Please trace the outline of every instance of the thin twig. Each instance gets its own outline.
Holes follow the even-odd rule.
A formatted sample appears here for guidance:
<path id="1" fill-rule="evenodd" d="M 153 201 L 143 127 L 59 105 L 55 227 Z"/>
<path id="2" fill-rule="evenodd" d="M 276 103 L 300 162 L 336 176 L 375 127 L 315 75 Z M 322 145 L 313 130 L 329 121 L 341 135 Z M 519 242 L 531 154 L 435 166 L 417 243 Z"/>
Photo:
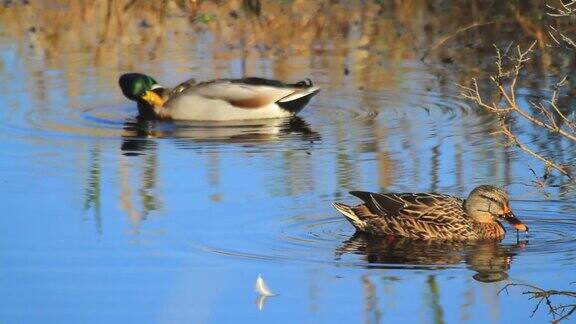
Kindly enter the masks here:
<path id="1" fill-rule="evenodd" d="M 524 295 L 529 295 L 529 300 L 538 300 L 529 317 L 533 317 L 538 310 L 541 304 L 544 303 L 548 306 L 548 312 L 552 317 L 552 323 L 558 323 L 566 319 L 576 311 L 576 303 L 563 305 L 562 304 L 555 306 L 552 300 L 553 297 L 562 296 L 572 298 L 576 298 L 576 291 L 566 291 L 546 290 L 539 287 L 527 284 L 519 284 L 511 283 L 504 286 L 498 293 L 499 294 L 504 291 L 509 295 L 509 287 L 522 287 L 532 289 L 521 293 Z"/>
<path id="2" fill-rule="evenodd" d="M 573 179 L 569 171 L 566 167 L 556 163 L 550 159 L 547 158 L 535 152 L 528 147 L 519 140 L 517 136 L 512 133 L 508 126 L 502 125 L 502 133 L 516 146 L 530 155 L 543 162 L 547 166 L 552 168 L 558 171 L 566 176 L 572 180 Z"/>
<path id="3" fill-rule="evenodd" d="M 442 38 L 433 45 L 425 52 L 421 58 L 421 60 L 424 60 L 429 54 L 431 52 L 442 45 L 447 41 L 453 38 L 459 34 L 473 28 L 480 27 L 496 23 L 493 21 L 490 22 L 486 22 L 482 23 L 478 22 L 475 22 L 469 25 L 462 27 L 458 29 L 453 33 Z"/>
<path id="4" fill-rule="evenodd" d="M 530 112 L 517 103 L 516 89 L 519 75 L 525 64 L 529 61 L 536 42 L 535 41 L 523 51 L 518 45 L 513 56 L 503 56 L 501 50 L 496 47 L 496 56 L 495 65 L 497 69 L 497 74 L 489 77 L 496 88 L 501 100 L 497 103 L 486 103 L 480 93 L 478 80 L 473 77 L 471 86 L 460 85 L 462 96 L 475 102 L 481 107 L 497 115 L 501 121 L 500 133 L 506 137 L 510 144 L 519 148 L 544 163 L 547 167 L 555 170 L 573 180 L 570 169 L 566 166 L 559 163 L 538 153 L 522 142 L 519 138 L 510 128 L 506 122 L 516 114 L 531 124 L 546 130 L 572 142 L 576 142 L 576 123 L 567 116 L 557 107 L 559 89 L 566 84 L 566 77 L 555 84 L 551 99 L 540 102 L 530 102 L 531 106 L 535 109 L 535 113 Z M 507 69 L 504 63 L 505 58 L 511 67 Z"/>
<path id="5" fill-rule="evenodd" d="M 560 1 L 561 8 L 556 7 L 546 4 L 546 7 L 551 10 L 555 11 L 557 13 L 549 12 L 546 14 L 552 17 L 567 17 L 572 15 L 576 12 L 576 8 L 572 8 L 572 6 L 576 4 L 576 1 L 572 1 L 566 4 L 562 2 L 564 1 Z"/>

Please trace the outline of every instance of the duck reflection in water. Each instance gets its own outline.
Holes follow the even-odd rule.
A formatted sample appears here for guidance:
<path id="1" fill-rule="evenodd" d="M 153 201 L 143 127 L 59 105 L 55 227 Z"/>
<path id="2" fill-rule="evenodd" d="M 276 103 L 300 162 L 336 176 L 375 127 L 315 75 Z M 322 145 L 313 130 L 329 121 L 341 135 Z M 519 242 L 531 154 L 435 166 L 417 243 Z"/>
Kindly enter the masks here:
<path id="1" fill-rule="evenodd" d="M 124 127 L 125 133 L 121 149 L 125 155 L 136 155 L 155 147 L 156 143 L 153 139 L 164 138 L 174 139 L 182 148 L 190 148 L 197 144 L 226 144 L 230 143 L 251 144 L 274 141 L 285 139 L 295 139 L 313 143 L 321 139 L 319 133 L 313 131 L 305 120 L 297 116 L 285 118 L 240 121 L 226 122 L 169 122 L 142 120 L 138 119 L 125 122 Z"/>
<path id="2" fill-rule="evenodd" d="M 508 278 L 507 272 L 511 266 L 513 257 L 522 251 L 528 243 L 527 241 L 519 241 L 515 244 L 502 244 L 501 242 L 492 240 L 468 242 L 427 240 L 418 240 L 389 236 L 376 236 L 357 232 L 336 249 L 336 255 L 338 259 L 344 254 L 349 253 L 363 255 L 365 260 L 373 267 L 389 268 L 393 265 L 401 265 L 405 268 L 417 268 L 442 269 L 465 262 L 470 270 L 477 272 L 472 276 L 476 280 L 482 282 L 497 282 Z"/>

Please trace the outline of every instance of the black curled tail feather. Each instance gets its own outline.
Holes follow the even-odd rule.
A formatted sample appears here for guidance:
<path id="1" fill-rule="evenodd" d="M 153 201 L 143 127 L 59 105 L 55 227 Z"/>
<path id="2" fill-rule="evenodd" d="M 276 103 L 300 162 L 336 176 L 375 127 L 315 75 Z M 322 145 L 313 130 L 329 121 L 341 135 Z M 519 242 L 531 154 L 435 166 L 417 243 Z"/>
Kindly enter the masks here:
<path id="1" fill-rule="evenodd" d="M 293 84 L 290 86 L 297 87 L 306 88 L 314 86 L 313 85 L 313 83 L 311 79 L 307 78 L 306 79 Z"/>

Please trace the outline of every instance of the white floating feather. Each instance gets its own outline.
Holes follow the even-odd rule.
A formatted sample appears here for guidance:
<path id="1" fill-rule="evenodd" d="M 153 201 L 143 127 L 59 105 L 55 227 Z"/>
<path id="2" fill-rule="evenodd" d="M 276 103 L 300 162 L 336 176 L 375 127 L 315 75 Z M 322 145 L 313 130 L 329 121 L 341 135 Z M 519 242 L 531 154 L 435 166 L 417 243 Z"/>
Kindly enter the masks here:
<path id="1" fill-rule="evenodd" d="M 274 296 L 276 296 L 267 286 L 264 280 L 260 274 L 259 273 L 255 286 L 255 291 L 261 296 L 269 297 Z"/>
<path id="2" fill-rule="evenodd" d="M 256 300 L 256 304 L 259 311 L 262 311 L 265 305 L 266 300 L 268 297 L 260 295 L 259 295 Z"/>

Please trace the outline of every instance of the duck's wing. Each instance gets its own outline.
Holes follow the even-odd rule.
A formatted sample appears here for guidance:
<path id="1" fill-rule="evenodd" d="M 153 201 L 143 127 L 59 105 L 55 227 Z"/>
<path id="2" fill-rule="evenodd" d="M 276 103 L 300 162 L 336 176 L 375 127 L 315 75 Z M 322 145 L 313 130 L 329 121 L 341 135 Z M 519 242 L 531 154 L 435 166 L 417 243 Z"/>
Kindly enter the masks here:
<path id="1" fill-rule="evenodd" d="M 196 80 L 193 78 L 191 78 L 181 83 L 172 89 L 171 88 L 170 96 L 174 96 L 179 94 L 195 86 L 196 84 Z"/>
<path id="2" fill-rule="evenodd" d="M 293 84 L 286 84 L 279 81 L 257 78 L 247 78 L 243 79 L 225 79 L 197 84 L 183 91 L 182 95 L 191 94 L 202 96 L 207 98 L 223 100 L 238 108 L 253 109 L 262 108 L 274 103 L 291 101 L 315 94 L 320 90 L 316 87 L 312 87 L 311 83 L 304 82 Z"/>
<path id="3" fill-rule="evenodd" d="M 463 200 L 452 196 L 430 193 L 398 193 L 380 194 L 367 192 L 355 191 L 350 193 L 363 200 L 364 204 L 358 207 L 368 209 L 370 216 L 357 215 L 365 224 L 367 231 L 374 233 L 424 239 L 436 238 L 445 239 L 463 239 L 470 236 L 471 221 L 462 208 Z"/>
<path id="4" fill-rule="evenodd" d="M 398 217 L 432 223 L 446 224 L 457 220 L 451 216 L 461 215 L 463 210 L 462 208 L 463 200 L 452 196 L 433 193 L 391 193 L 383 194 L 360 191 L 352 191 L 351 194 L 361 199 L 365 205 L 373 214 L 385 217 Z"/>
<path id="5" fill-rule="evenodd" d="M 224 80 L 230 82 L 240 84 L 258 86 L 269 86 L 279 88 L 305 88 L 313 86 L 312 80 L 308 79 L 292 84 L 281 82 L 283 81 L 262 78 L 254 77 L 246 77 L 248 78 L 234 79 L 228 79 Z"/>

